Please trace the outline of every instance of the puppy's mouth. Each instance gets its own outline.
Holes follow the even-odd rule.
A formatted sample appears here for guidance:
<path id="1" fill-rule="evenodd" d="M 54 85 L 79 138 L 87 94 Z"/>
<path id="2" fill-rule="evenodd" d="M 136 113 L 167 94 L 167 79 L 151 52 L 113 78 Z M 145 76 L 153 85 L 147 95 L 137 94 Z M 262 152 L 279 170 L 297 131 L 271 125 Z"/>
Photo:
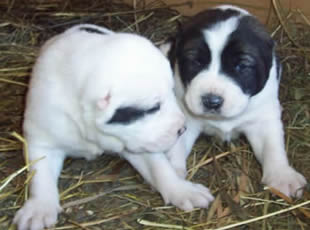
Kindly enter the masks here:
<path id="1" fill-rule="evenodd" d="M 227 119 L 226 117 L 221 114 L 220 110 L 207 110 L 209 111 L 204 111 L 203 117 L 210 120 L 222 120 Z"/>

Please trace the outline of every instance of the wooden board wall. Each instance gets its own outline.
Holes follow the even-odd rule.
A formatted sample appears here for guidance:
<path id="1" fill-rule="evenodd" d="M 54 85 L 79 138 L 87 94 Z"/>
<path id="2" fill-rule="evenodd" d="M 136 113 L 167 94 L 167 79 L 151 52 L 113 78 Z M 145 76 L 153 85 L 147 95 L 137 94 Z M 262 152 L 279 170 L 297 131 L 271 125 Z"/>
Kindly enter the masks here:
<path id="1" fill-rule="evenodd" d="M 181 13 L 185 15 L 192 15 L 200 11 L 217 5 L 222 3 L 225 4 L 233 4 L 244 8 L 248 10 L 259 18 L 260 18 L 262 22 L 265 22 L 268 16 L 270 9 L 272 9 L 272 1 L 278 2 L 278 5 L 282 6 L 284 10 L 295 10 L 300 9 L 310 20 L 310 0 L 161 0 L 169 5 L 172 5 L 174 9 L 178 10 Z M 134 1 L 139 3 L 139 0 L 124 0 L 132 4 Z M 154 0 L 145 0 L 147 3 L 154 2 Z M 177 6 L 187 2 L 192 4 L 188 4 L 181 6 Z"/>

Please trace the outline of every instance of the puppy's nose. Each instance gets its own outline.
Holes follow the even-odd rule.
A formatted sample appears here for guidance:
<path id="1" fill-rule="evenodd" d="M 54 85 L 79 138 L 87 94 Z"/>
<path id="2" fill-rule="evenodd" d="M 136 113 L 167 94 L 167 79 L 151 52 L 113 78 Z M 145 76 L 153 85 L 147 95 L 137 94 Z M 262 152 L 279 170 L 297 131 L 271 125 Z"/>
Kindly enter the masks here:
<path id="1" fill-rule="evenodd" d="M 220 96 L 214 94 L 208 93 L 210 94 L 206 94 L 201 97 L 202 102 L 205 108 L 209 110 L 214 109 L 214 110 L 219 109 L 222 105 L 224 101 L 224 99 Z"/>
<path id="2" fill-rule="evenodd" d="M 186 130 L 186 128 L 184 125 L 182 128 L 178 130 L 177 134 L 179 135 L 177 136 L 181 136 Z"/>

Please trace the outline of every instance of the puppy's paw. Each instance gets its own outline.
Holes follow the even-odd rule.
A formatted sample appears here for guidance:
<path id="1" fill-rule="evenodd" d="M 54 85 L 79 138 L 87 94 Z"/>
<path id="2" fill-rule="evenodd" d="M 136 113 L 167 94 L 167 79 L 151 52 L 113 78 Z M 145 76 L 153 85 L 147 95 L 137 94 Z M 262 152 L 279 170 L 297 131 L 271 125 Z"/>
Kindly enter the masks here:
<path id="1" fill-rule="evenodd" d="M 191 182 L 184 180 L 180 180 L 179 182 L 175 183 L 168 188 L 167 187 L 163 193 L 162 191 L 162 195 L 164 200 L 166 204 L 172 204 L 181 209 L 186 211 L 190 211 L 194 209 L 195 208 L 207 208 L 209 204 L 213 201 L 214 197 L 210 193 L 209 189 L 200 184 L 191 183 Z"/>
<path id="2" fill-rule="evenodd" d="M 303 192 L 303 187 L 307 184 L 306 180 L 303 175 L 302 175 L 296 171 L 296 170 L 289 166 L 279 169 L 275 169 L 271 170 L 268 172 L 264 173 L 263 177 L 262 182 L 268 186 L 272 187 L 278 190 L 284 194 L 289 197 L 301 197 Z"/>
<path id="3" fill-rule="evenodd" d="M 187 175 L 187 171 L 186 168 L 182 167 L 177 168 L 179 167 L 174 167 L 175 170 L 177 174 L 181 179 L 185 179 Z"/>
<path id="4" fill-rule="evenodd" d="M 186 160 L 185 158 L 177 157 L 170 157 L 169 160 L 171 165 L 177 174 L 181 179 L 185 179 L 187 175 Z"/>
<path id="5" fill-rule="evenodd" d="M 187 174 L 186 164 L 181 161 L 177 160 L 174 158 L 173 158 L 169 160 L 171 165 L 176 173 L 179 177 L 179 178 L 184 179 L 186 178 Z"/>
<path id="6" fill-rule="evenodd" d="M 58 202 L 54 202 L 50 201 L 34 199 L 30 198 L 24 205 L 16 214 L 14 218 L 14 223 L 18 225 L 18 230 L 42 230 L 46 227 L 51 227 L 56 224 L 57 220 L 57 215 L 62 210 Z"/>

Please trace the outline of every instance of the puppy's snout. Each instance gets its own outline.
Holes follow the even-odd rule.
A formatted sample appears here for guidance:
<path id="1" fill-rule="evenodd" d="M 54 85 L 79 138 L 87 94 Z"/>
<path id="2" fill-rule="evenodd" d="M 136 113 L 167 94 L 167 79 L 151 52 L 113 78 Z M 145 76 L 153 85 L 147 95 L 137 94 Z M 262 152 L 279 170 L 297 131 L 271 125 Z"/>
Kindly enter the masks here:
<path id="1" fill-rule="evenodd" d="M 203 95 L 201 98 L 202 103 L 204 107 L 208 110 L 215 110 L 219 109 L 222 105 L 224 101 L 224 99 L 220 96 L 213 94 L 210 93 Z"/>
<path id="2" fill-rule="evenodd" d="M 186 126 L 183 126 L 182 128 L 177 131 L 178 136 L 180 137 L 186 130 Z"/>

